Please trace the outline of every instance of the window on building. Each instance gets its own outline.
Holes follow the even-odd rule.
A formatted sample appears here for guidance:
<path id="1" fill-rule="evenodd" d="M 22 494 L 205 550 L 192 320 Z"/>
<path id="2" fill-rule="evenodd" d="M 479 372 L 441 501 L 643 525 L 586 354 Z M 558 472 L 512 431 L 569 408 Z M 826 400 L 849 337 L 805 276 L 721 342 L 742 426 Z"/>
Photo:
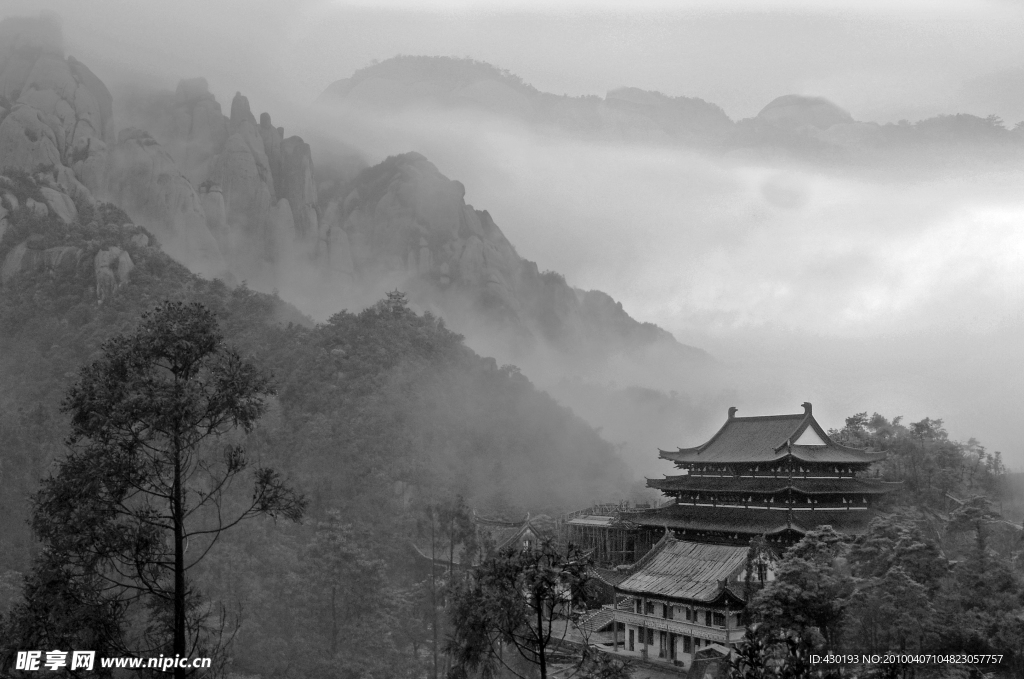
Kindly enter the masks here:
<path id="1" fill-rule="evenodd" d="M 685 620 L 688 621 L 693 621 L 693 616 L 692 609 L 689 607 L 685 607 L 684 611 L 685 613 Z"/>
<path id="2" fill-rule="evenodd" d="M 713 615 L 713 622 L 714 626 L 725 627 L 725 614 L 716 612 Z"/>
<path id="3" fill-rule="evenodd" d="M 710 610 L 706 610 L 708 611 L 705 611 L 705 625 L 710 627 L 711 625 L 712 627 L 712 613 Z"/>
<path id="4" fill-rule="evenodd" d="M 757 578 L 760 583 L 764 583 L 767 578 L 767 564 L 763 563 L 757 563 Z"/>
<path id="5" fill-rule="evenodd" d="M 688 635 L 683 635 L 683 653 L 689 654 L 692 652 L 691 647 L 691 637 Z"/>
<path id="6" fill-rule="evenodd" d="M 638 615 L 643 613 L 642 606 L 642 602 L 639 598 L 634 601 L 635 605 L 635 611 Z"/>
<path id="7" fill-rule="evenodd" d="M 651 628 L 647 628 L 646 633 L 647 631 L 647 642 L 646 640 L 647 645 L 654 646 L 654 630 Z"/>
<path id="8" fill-rule="evenodd" d="M 654 602 L 650 601 L 647 601 L 645 607 L 645 614 L 650 615 L 654 615 Z"/>
<path id="9" fill-rule="evenodd" d="M 674 619 L 674 608 L 676 607 L 666 604 L 665 608 L 666 614 L 667 619 Z"/>
<path id="10" fill-rule="evenodd" d="M 634 643 L 635 639 L 634 630 L 630 629 L 628 632 L 628 651 L 635 651 Z"/>

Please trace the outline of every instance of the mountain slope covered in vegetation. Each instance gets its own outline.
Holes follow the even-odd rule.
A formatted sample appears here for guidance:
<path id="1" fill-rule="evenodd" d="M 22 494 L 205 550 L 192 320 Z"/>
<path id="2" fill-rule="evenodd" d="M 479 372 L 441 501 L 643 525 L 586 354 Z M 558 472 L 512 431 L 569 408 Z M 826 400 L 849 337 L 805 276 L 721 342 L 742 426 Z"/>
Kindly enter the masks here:
<path id="1" fill-rule="evenodd" d="M 0 293 L 0 471 L 0 606 L 7 610 L 18 597 L 18 583 L 38 550 L 26 523 L 39 480 L 65 455 L 63 440 L 68 431 L 60 400 L 83 366 L 98 356 L 104 340 L 134 328 L 141 314 L 165 299 L 199 302 L 215 312 L 226 339 L 273 376 L 278 392 L 261 424 L 246 442 L 253 454 L 283 470 L 310 500 L 308 527 L 257 526 L 239 536 L 226 553 L 247 549 L 302 550 L 284 537 L 330 520 L 368 538 L 360 547 L 370 559 L 387 558 L 396 569 L 408 561 L 404 546 L 415 535 L 417 513 L 436 498 L 460 494 L 483 512 L 563 511 L 602 498 L 626 497 L 634 489 L 631 474 L 610 445 L 580 419 L 538 390 L 514 368 L 477 355 L 437 317 L 413 313 L 399 293 L 359 313 L 341 312 L 319 326 L 278 298 L 196 277 L 161 251 L 155 238 L 112 204 L 77 204 L 78 219 L 67 224 L 51 209 L 39 209 L 52 176 L 9 172 L 0 180 L 10 226 L 0 242 L 4 278 Z"/>

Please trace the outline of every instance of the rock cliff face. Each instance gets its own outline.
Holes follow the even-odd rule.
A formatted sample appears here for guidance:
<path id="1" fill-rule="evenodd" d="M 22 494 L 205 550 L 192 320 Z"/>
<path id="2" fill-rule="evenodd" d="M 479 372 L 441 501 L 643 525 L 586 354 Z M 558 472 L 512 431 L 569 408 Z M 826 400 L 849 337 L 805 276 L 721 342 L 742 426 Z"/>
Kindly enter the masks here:
<path id="1" fill-rule="evenodd" d="M 120 132 L 112 154 L 107 187 L 109 197 L 137 221 L 148 225 L 172 257 L 189 262 L 195 272 L 208 276 L 222 274 L 226 267 L 219 247 L 210 230 L 200 197 L 193 186 L 181 172 L 170 155 L 145 132 L 134 128 L 128 128 Z"/>
<path id="2" fill-rule="evenodd" d="M 0 165 L 31 171 L 42 165 L 56 169 L 59 183 L 73 198 L 91 201 L 93 192 L 103 188 L 107 161 L 107 149 L 113 138 L 112 97 L 101 81 L 85 66 L 71 57 L 64 58 L 59 24 L 45 17 L 38 19 L 6 19 L 0 23 Z"/>
<path id="3" fill-rule="evenodd" d="M 174 92 L 155 95 L 145 111 L 146 123 L 145 128 L 164 148 L 174 161 L 183 175 L 197 188 L 209 177 L 212 164 L 223 147 L 228 135 L 228 119 L 222 114 L 221 106 L 209 91 L 207 81 L 203 78 L 181 80 Z"/>
<path id="4" fill-rule="evenodd" d="M 318 202 L 311 148 L 299 136 L 285 137 L 283 128 L 273 126 L 269 113 L 262 113 L 258 123 L 247 98 L 239 93 L 232 99 L 229 116 L 223 115 L 204 78 L 182 80 L 174 92 L 151 95 L 136 111 L 135 119 L 152 135 L 152 143 L 163 149 L 197 193 L 206 229 L 214 238 L 225 269 L 239 279 L 275 284 L 283 266 L 292 264 L 281 252 L 301 251 L 310 262 L 314 261 L 320 235 Z M 184 244 L 184 251 L 196 252 L 196 244 Z M 194 240 L 205 248 L 208 242 L 205 238 Z"/>

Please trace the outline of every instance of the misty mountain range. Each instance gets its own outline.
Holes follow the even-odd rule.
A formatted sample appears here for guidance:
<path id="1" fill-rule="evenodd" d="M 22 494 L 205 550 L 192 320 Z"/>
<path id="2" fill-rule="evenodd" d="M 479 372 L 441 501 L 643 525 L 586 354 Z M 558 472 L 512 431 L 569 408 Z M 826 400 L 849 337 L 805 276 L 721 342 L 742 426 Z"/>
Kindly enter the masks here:
<path id="1" fill-rule="evenodd" d="M 409 290 L 414 305 L 442 313 L 457 328 L 488 336 L 507 356 L 525 355 L 541 344 L 564 356 L 597 358 L 650 345 L 668 346 L 677 359 L 704 364 L 709 359 L 701 351 L 680 345 L 656 325 L 636 322 L 606 293 L 574 289 L 563 277 L 522 258 L 487 212 L 466 204 L 463 184 L 445 177 L 424 156 L 409 152 L 357 173 L 358 159 L 341 168 L 314 164 L 314 150 L 299 136 L 289 136 L 264 112 L 257 119 L 244 95 L 236 93 L 226 116 L 202 77 L 180 81 L 175 92 L 143 93 L 125 104 L 127 126 L 115 131 L 115 101 L 104 83 L 73 57 L 64 58 L 59 25 L 49 19 L 7 19 L 0 30 L 0 153 L 4 166 L 30 170 L 53 167 L 53 188 L 76 200 L 107 199 L 122 207 L 135 222 L 146 225 L 169 253 L 199 273 L 266 290 L 279 289 L 290 299 L 315 298 L 326 293 L 353 306 L 366 305 L 394 286 Z M 417 106 L 468 108 L 585 135 L 657 143 L 671 142 L 732 152 L 782 148 L 797 155 L 864 152 L 927 140 L 953 144 L 997 145 L 1015 152 L 1024 147 L 1020 128 L 1010 132 L 996 120 L 963 115 L 942 116 L 913 124 L 883 125 L 859 122 L 825 99 L 787 95 L 770 102 L 754 119 L 732 121 L 720 107 L 702 100 L 628 88 L 613 90 L 604 97 L 567 97 L 541 92 L 511 74 L 483 62 L 443 57 L 398 57 L 367 67 L 327 88 L 320 100 L 388 110 Z M 17 268 L 16 261 L 4 262 L 8 278 Z"/>
<path id="2" fill-rule="evenodd" d="M 528 357 L 544 356 L 526 371 L 538 377 L 552 365 L 545 387 L 616 441 L 627 440 L 645 460 L 656 445 L 673 445 L 684 432 L 726 407 L 732 393 L 720 374 L 702 379 L 720 368 L 706 352 L 680 343 L 656 325 L 637 321 L 607 293 L 577 289 L 561 275 L 522 257 L 487 210 L 467 204 L 463 183 L 443 175 L 426 156 L 407 150 L 373 166 L 356 151 L 289 134 L 268 112 L 256 113 L 241 92 L 222 104 L 201 77 L 181 80 L 173 91 L 112 91 L 84 64 L 65 54 L 58 23 L 45 19 L 4 19 L 0 30 L 0 165 L 33 172 L 50 209 L 72 223 L 80 205 L 110 200 L 158 240 L 160 247 L 195 273 L 279 295 L 319 321 L 342 308 L 363 308 L 397 286 L 407 292 L 413 308 L 439 314 L 479 352 L 523 365 Z M 814 162 L 876 160 L 894 155 L 922 160 L 921 150 L 950 162 L 1020 156 L 1022 129 L 1009 130 L 997 120 L 959 114 L 892 126 L 860 122 L 828 100 L 787 95 L 770 102 L 755 118 L 733 122 L 719 106 L 700 100 L 623 87 L 603 97 L 564 97 L 540 91 L 496 67 L 471 60 L 436 57 L 398 57 L 368 67 L 330 86 L 320 99 L 327 116 L 337 104 L 382 116 L 433 109 L 452 114 L 484 115 L 531 127 L 642 145 L 672 143 L 723 156 L 782 156 Z M 0 259 L 4 283 L 29 270 L 57 271 L 73 254 L 48 251 L 38 239 L 22 236 Z M 128 279 L 133 257 L 121 244 L 92 263 L 100 290 L 112 291 Z M 640 384 L 611 372 L 626 388 L 595 386 L 610 378 L 596 368 L 622 358 L 655 373 L 673 370 L 673 379 Z M 771 180 L 761 189 L 771 208 L 787 209 L 802 199 L 785 183 Z M 687 396 L 642 390 L 655 384 L 657 390 L 692 389 Z M 0 213 L 0 238 L 9 223 Z M 688 215 L 679 215 L 681 233 Z"/>
<path id="3" fill-rule="evenodd" d="M 466 204 L 463 184 L 445 177 L 425 157 L 410 152 L 354 174 L 316 167 L 310 145 L 273 124 L 268 112 L 256 118 L 245 96 L 237 93 L 226 116 L 201 77 L 180 82 L 174 93 L 150 93 L 128 105 L 130 125 L 115 131 L 113 97 L 102 81 L 73 57 L 64 57 L 59 27 L 47 19 L 6 19 L 0 29 L 0 153 L 4 166 L 52 175 L 49 189 L 69 196 L 67 218 L 73 219 L 73 201 L 110 200 L 154 234 L 166 251 L 198 273 L 265 290 L 280 289 L 287 299 L 314 298 L 325 292 L 354 306 L 366 305 L 394 286 L 409 290 L 414 306 L 438 311 L 458 329 L 473 328 L 498 342 L 512 355 L 532 351 L 539 342 L 576 361 L 648 345 L 665 345 L 683 360 L 707 362 L 704 352 L 677 344 L 670 334 L 651 324 L 636 322 L 606 293 L 575 289 L 561 276 L 520 257 L 487 212 Z M 14 253 L 3 263 L 5 279 L 17 274 L 22 261 Z"/>
<path id="4" fill-rule="evenodd" d="M 877 163 L 900 155 L 919 153 L 927 146 L 939 151 L 941 157 L 969 149 L 973 152 L 1019 159 L 1024 149 L 1024 125 L 1009 128 L 996 116 L 981 117 L 962 113 L 942 115 L 914 122 L 883 124 L 855 120 L 851 114 L 826 98 L 787 94 L 768 102 L 755 117 L 733 121 L 719 105 L 695 97 L 673 96 L 632 87 L 619 87 L 603 96 L 568 96 L 539 91 L 508 71 L 469 58 L 400 56 L 371 65 L 329 85 L 319 102 L 387 112 L 426 107 L 447 110 L 475 111 L 512 120 L 540 129 L 550 129 L 587 138 L 662 145 L 672 144 L 755 157 L 785 157 L 822 162 Z"/>

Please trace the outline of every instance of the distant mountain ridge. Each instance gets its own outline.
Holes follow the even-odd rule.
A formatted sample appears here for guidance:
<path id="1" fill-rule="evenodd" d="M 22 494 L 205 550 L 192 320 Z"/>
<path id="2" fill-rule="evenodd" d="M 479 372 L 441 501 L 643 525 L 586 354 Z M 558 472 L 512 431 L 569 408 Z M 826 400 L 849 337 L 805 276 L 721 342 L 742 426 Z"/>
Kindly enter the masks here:
<path id="1" fill-rule="evenodd" d="M 658 144 L 671 143 L 706 150 L 762 154 L 782 152 L 797 158 L 816 160 L 877 161 L 891 158 L 893 153 L 912 154 L 929 145 L 962 150 L 965 146 L 990 154 L 995 146 L 1016 157 L 1024 154 L 1024 125 L 1009 130 L 997 116 L 980 117 L 964 113 L 937 116 L 914 123 L 880 124 L 855 120 L 849 112 L 825 98 L 791 94 L 783 95 L 768 103 L 755 117 L 734 121 L 716 104 L 694 97 L 676 96 L 630 87 L 614 88 L 603 97 L 595 95 L 573 97 L 542 92 L 510 72 L 484 62 L 452 57 L 398 56 L 356 71 L 352 76 L 329 84 L 318 101 L 394 113 L 417 106 L 483 111 L 501 117 L 590 138 Z"/>
<path id="2" fill-rule="evenodd" d="M 523 120 L 532 124 L 549 125 L 589 136 L 605 136 L 616 133 L 656 138 L 682 137 L 693 143 L 722 143 L 733 123 L 721 108 L 698 98 L 676 97 L 625 87 L 610 91 L 606 97 L 590 96 L 574 97 L 543 92 L 507 71 L 483 62 L 463 58 L 399 56 L 356 71 L 351 77 L 332 83 L 320 97 L 319 102 L 345 101 L 358 104 L 398 109 L 420 104 L 448 107 L 468 107 Z"/>

